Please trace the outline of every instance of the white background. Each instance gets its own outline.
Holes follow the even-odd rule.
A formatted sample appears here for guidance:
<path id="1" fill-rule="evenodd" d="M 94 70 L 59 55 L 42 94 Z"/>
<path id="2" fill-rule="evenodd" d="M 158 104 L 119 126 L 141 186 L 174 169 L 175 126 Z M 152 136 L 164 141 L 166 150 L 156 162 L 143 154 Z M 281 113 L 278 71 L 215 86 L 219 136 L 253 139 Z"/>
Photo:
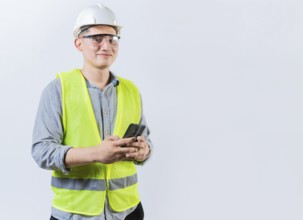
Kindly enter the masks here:
<path id="1" fill-rule="evenodd" d="M 226 220 L 303 220 L 303 138 L 303 77 L 302 73 L 303 35 L 303 2 L 299 0 L 221 0 L 203 1 L 103 0 L 117 15 L 123 27 L 119 57 L 111 69 L 117 74 L 130 79 L 138 85 L 143 97 L 145 114 L 152 133 L 152 139 L 155 146 L 151 160 L 139 169 L 140 189 L 147 220 L 181 220 L 185 219 Z M 0 91 L 1 106 L 0 123 L 1 142 L 0 165 L 2 169 L 0 185 L 0 218 L 8 220 L 30 219 L 40 220 L 49 218 L 52 194 L 49 186 L 51 172 L 38 168 L 31 156 L 31 138 L 34 120 L 41 92 L 57 73 L 82 66 L 82 57 L 73 46 L 72 28 L 79 10 L 97 1 L 30 0 L 26 1 L 7 1 L 1 6 L 0 21 L 1 32 L 0 49 Z"/>

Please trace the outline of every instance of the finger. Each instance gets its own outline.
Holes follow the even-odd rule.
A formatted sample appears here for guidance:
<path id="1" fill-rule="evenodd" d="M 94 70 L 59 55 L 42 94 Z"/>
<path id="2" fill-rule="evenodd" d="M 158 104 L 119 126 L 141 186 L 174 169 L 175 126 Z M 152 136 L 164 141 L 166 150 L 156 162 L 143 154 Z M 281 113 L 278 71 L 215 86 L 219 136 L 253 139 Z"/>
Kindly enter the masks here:
<path id="1" fill-rule="evenodd" d="M 125 155 L 126 154 L 138 152 L 138 148 L 130 147 L 120 147 L 122 148 L 118 148 L 116 152 L 116 153 Z"/>
<path id="2" fill-rule="evenodd" d="M 130 144 L 129 143 L 129 147 L 132 147 L 140 149 L 144 149 L 145 143 L 139 142 L 134 142 Z"/>
<path id="3" fill-rule="evenodd" d="M 125 157 L 128 159 L 133 159 L 133 160 L 139 156 L 139 152 L 132 152 L 134 153 L 129 153 L 125 154 Z"/>
<path id="4" fill-rule="evenodd" d="M 138 142 L 146 142 L 145 138 L 143 137 L 145 136 L 138 136 L 137 138 Z"/>
<path id="5" fill-rule="evenodd" d="M 116 141 L 115 145 L 118 146 L 122 146 L 129 145 L 129 144 L 134 142 L 137 140 L 133 137 L 129 138 L 124 138 L 117 141 Z"/>
<path id="6" fill-rule="evenodd" d="M 121 140 L 120 139 L 120 137 L 118 136 L 110 136 L 107 138 L 106 139 L 113 141 Z"/>
<path id="7" fill-rule="evenodd" d="M 137 151 L 139 152 L 131 153 L 125 155 L 127 159 L 129 159 L 141 161 L 144 159 L 144 153 L 141 151 Z"/>

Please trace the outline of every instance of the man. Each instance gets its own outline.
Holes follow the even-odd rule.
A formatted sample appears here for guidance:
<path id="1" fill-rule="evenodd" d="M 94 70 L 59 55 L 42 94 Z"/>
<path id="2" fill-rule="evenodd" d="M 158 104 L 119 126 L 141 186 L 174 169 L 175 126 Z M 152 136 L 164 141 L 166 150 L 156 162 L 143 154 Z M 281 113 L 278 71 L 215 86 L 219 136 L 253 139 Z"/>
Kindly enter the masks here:
<path id="1" fill-rule="evenodd" d="M 114 13 L 108 8 L 100 4 L 85 8 L 79 15 L 74 30 L 74 45 L 83 55 L 83 66 L 81 70 L 77 69 L 67 72 L 58 74 L 56 79 L 45 88 L 41 97 L 36 119 L 33 135 L 32 156 L 41 168 L 53 170 L 51 186 L 54 194 L 51 219 L 66 220 L 72 219 L 83 220 L 122 220 L 143 219 L 144 215 L 138 192 L 137 174 L 135 164 L 140 164 L 147 159 L 150 154 L 151 143 L 149 137 L 149 131 L 147 127 L 141 137 L 122 138 L 130 123 L 146 125 L 145 119 L 143 114 L 140 93 L 133 83 L 125 79 L 113 75 L 109 69 L 111 65 L 116 59 L 119 47 L 120 27 L 117 23 Z"/>

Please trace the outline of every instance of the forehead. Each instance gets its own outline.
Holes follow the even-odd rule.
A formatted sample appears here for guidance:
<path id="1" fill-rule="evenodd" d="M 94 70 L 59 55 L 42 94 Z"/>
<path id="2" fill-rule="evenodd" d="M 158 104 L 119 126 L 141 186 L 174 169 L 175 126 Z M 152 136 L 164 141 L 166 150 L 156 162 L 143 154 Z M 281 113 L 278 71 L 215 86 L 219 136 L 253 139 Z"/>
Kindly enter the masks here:
<path id="1" fill-rule="evenodd" d="M 88 29 L 88 32 L 91 34 L 110 34 L 114 35 L 116 34 L 116 30 L 113 27 L 104 25 L 96 25 L 98 26 L 93 26 Z"/>

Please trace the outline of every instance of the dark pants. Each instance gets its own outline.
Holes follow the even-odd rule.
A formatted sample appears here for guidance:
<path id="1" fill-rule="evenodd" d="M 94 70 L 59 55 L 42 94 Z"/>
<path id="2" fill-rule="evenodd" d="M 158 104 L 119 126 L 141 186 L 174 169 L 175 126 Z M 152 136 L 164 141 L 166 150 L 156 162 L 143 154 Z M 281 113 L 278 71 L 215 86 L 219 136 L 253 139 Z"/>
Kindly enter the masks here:
<path id="1" fill-rule="evenodd" d="M 141 202 L 140 202 L 137 207 L 133 212 L 126 216 L 125 220 L 143 220 L 144 218 L 144 212 Z M 52 216 L 51 216 L 50 220 L 60 220 L 58 219 L 57 219 Z"/>

